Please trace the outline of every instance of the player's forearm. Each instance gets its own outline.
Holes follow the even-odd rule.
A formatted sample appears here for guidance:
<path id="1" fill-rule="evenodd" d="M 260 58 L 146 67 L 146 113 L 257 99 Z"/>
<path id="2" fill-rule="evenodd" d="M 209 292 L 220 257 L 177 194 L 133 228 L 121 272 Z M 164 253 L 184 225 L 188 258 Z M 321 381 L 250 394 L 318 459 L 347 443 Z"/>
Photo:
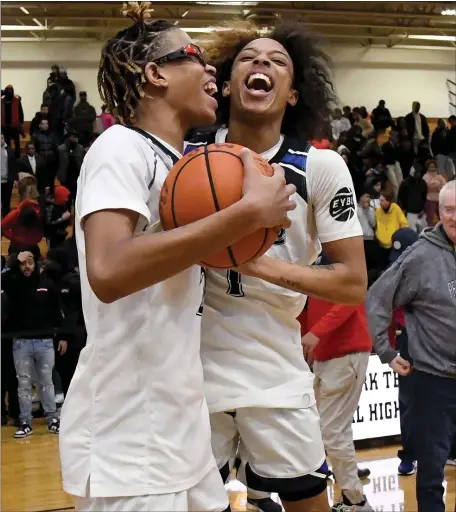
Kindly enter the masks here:
<path id="1" fill-rule="evenodd" d="M 257 230 L 259 226 L 251 207 L 242 200 L 232 206 L 206 218 L 183 227 L 164 232 L 129 238 L 112 246 L 107 254 L 95 261 L 88 259 L 88 276 L 93 290 L 102 302 L 110 303 L 154 285 L 171 277 L 202 261 L 209 256 Z"/>
<path id="2" fill-rule="evenodd" d="M 284 288 L 339 304 L 358 305 L 364 299 L 366 292 L 366 279 L 362 272 L 351 269 L 343 263 L 338 263 L 327 265 L 309 266 L 303 267 L 280 260 L 260 257 L 252 275 Z"/>

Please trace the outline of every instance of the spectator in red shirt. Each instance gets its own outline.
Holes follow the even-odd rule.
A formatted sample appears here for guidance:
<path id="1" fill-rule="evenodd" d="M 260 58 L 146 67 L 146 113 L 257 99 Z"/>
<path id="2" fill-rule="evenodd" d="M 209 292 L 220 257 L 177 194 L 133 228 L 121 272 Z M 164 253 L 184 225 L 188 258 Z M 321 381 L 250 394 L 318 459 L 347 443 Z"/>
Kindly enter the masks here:
<path id="1" fill-rule="evenodd" d="M 38 244 L 43 237 L 43 226 L 41 220 L 41 213 L 38 201 L 38 192 L 36 186 L 36 179 L 35 183 L 31 183 L 29 177 L 19 185 L 20 203 L 17 208 L 11 211 L 2 221 L 2 235 L 11 241 L 9 253 L 18 253 L 24 251 L 31 251 L 38 260 L 41 255 Z"/>
<path id="2" fill-rule="evenodd" d="M 352 430 L 353 417 L 357 408 L 365 378 L 372 344 L 369 334 L 364 304 L 355 307 L 335 304 L 309 296 L 306 311 L 297 320 L 306 320 L 302 324 L 302 342 L 304 354 L 309 364 L 313 364 L 315 379 L 315 392 L 320 416 L 322 435 L 326 451 L 331 461 L 336 480 L 342 491 L 343 502 L 347 507 L 357 505 L 356 510 L 372 510 L 363 493 L 363 486 L 359 479 Z M 319 264 L 327 263 L 324 256 Z"/>

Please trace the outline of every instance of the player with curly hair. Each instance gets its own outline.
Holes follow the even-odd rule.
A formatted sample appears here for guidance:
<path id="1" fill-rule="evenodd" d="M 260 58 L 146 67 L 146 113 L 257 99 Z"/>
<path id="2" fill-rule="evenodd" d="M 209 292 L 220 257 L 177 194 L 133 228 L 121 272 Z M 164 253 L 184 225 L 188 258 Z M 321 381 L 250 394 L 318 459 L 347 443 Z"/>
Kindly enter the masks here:
<path id="1" fill-rule="evenodd" d="M 235 271 L 208 270 L 202 333 L 202 356 L 205 379 L 205 390 L 211 416 L 213 450 L 223 477 L 227 476 L 239 442 L 249 490 L 248 507 L 253 510 L 266 510 L 268 493 L 277 492 L 287 512 L 325 512 L 329 509 L 324 468 L 325 454 L 313 386 L 313 376 L 302 356 L 300 326 L 296 319 L 303 309 L 307 294 L 338 303 L 359 304 L 365 295 L 367 280 L 361 228 L 358 221 L 352 180 L 343 159 L 334 151 L 314 149 L 309 143 L 328 122 L 331 105 L 335 99 L 327 57 L 304 26 L 294 22 L 284 22 L 265 35 L 252 24 L 239 24 L 234 29 L 215 32 L 206 52 L 215 66 L 219 97 L 218 121 L 226 126 L 187 145 L 187 151 L 210 142 L 241 144 L 263 155 L 267 160 L 284 167 L 286 180 L 297 188 L 294 198 L 297 204 L 291 228 L 283 230 L 267 255 Z M 358 480 L 356 460 L 350 461 L 349 486 L 336 510 L 371 511 Z M 349 412 L 335 419 L 331 429 L 343 429 L 343 436 L 350 436 L 352 417 Z M 324 251 L 334 263 L 326 266 L 312 266 L 321 250 L 321 243 Z M 350 385 L 354 385 L 357 373 L 366 372 L 361 360 L 349 372 Z M 340 472 L 336 477 L 343 486 L 348 482 Z M 347 365 L 343 362 L 340 369 L 342 375 Z"/>
<path id="2" fill-rule="evenodd" d="M 287 184 L 279 168 L 272 179 L 259 174 L 248 153 L 243 155 L 245 166 L 244 197 L 235 205 L 191 225 L 159 233 L 159 199 L 161 187 L 170 169 L 181 157 L 185 133 L 193 127 L 214 122 L 217 104 L 212 95 L 216 91 L 213 67 L 207 65 L 199 49 L 183 31 L 165 21 L 153 21 L 149 2 L 129 2 L 123 13 L 133 19 L 133 23 L 107 42 L 102 51 L 98 80 L 100 96 L 119 123 L 100 135 L 87 153 L 81 171 L 75 208 L 75 225 L 79 259 L 83 307 L 87 330 L 87 345 L 82 353 L 62 411 L 60 449 L 64 489 L 74 497 L 77 511 L 222 511 L 228 506 L 227 497 L 211 450 L 209 415 L 203 391 L 203 374 L 200 356 L 200 329 L 204 276 L 198 263 L 210 254 L 257 230 L 260 226 L 271 227 L 289 223 L 285 213 L 295 206 L 289 198 L 296 188 Z"/>

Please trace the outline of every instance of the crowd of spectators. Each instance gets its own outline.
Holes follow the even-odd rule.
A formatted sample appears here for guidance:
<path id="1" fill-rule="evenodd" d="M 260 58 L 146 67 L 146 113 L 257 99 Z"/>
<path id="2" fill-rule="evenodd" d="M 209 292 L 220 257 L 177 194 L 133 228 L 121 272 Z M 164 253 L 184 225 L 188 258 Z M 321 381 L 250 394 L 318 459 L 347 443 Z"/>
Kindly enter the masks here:
<path id="1" fill-rule="evenodd" d="M 21 157 L 20 138 L 26 136 L 21 99 L 10 85 L 2 92 L 2 134 L 1 138 L 2 176 L 2 236 L 10 241 L 7 258 L 2 257 L 2 425 L 8 424 L 8 415 L 18 428 L 14 437 L 26 437 L 32 433 L 32 390 L 34 385 L 42 404 L 34 414 L 47 417 L 49 433 L 59 433 L 57 405 L 62 403 L 78 361 L 79 353 L 85 344 L 85 330 L 82 308 L 76 246 L 71 227 L 73 206 L 77 191 L 77 182 L 85 153 L 99 134 L 114 123 L 114 118 L 103 110 L 98 118 L 94 108 L 88 101 L 86 92 L 82 91 L 76 104 L 76 87 L 66 72 L 53 65 L 40 109 L 30 122 L 29 137 Z M 11 209 L 12 192 L 16 187 L 20 203 Z M 8 407 L 4 399 L 8 392 Z"/>
<path id="2" fill-rule="evenodd" d="M 456 116 L 452 116 L 447 120 L 439 119 L 436 127 L 431 135 L 427 118 L 420 111 L 420 102 L 413 102 L 412 111 L 404 117 L 393 118 L 383 99 L 369 116 L 365 107 L 335 109 L 331 123 L 331 133 L 326 144 L 336 150 L 346 162 L 352 176 L 356 195 L 359 202 L 358 215 L 363 228 L 368 271 L 382 271 L 388 266 L 393 234 L 400 228 L 410 227 L 419 234 L 424 228 L 434 226 L 438 221 L 438 195 L 444 184 L 455 178 L 456 146 Z M 326 141 L 316 141 L 318 145 Z"/>

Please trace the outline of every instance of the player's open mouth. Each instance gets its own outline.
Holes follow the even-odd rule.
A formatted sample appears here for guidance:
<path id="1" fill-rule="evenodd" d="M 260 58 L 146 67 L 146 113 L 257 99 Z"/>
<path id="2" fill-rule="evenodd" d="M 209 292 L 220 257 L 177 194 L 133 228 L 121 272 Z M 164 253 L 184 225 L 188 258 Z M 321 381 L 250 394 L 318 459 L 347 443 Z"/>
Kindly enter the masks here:
<path id="1" fill-rule="evenodd" d="M 274 85 L 272 79 L 268 76 L 262 73 L 251 73 L 245 81 L 245 85 L 249 92 L 256 96 L 268 94 L 272 90 Z"/>
<path id="2" fill-rule="evenodd" d="M 204 85 L 204 91 L 211 97 L 212 97 L 217 93 L 218 89 L 216 83 L 212 81 L 210 81 Z"/>

